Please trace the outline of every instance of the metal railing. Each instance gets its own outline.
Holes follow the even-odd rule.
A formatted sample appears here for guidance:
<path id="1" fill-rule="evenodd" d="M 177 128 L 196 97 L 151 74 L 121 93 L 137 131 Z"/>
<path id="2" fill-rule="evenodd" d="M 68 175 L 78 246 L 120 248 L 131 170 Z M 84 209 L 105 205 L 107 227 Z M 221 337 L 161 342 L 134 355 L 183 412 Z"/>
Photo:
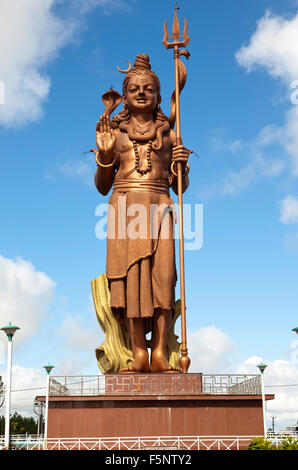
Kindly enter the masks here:
<path id="1" fill-rule="evenodd" d="M 10 440 L 11 446 L 20 450 L 108 450 L 112 451 L 123 450 L 190 450 L 246 450 L 253 439 L 257 437 L 264 437 L 255 435 L 245 436 L 167 436 L 123 437 L 81 438 L 49 438 L 45 443 L 43 436 L 31 435 L 26 437 L 26 435 L 13 435 Z M 277 450 L 289 435 L 268 435 L 268 439 Z M 0 446 L 4 444 L 4 436 L 0 436 Z"/>
<path id="2" fill-rule="evenodd" d="M 270 431 L 267 432 L 267 439 L 275 441 L 276 440 L 280 441 L 288 439 L 290 437 L 294 440 L 298 440 L 298 432 L 296 432 L 280 430 L 281 431 L 276 432 Z"/>
<path id="3" fill-rule="evenodd" d="M 138 374 L 127 375 L 129 374 L 115 375 L 111 374 L 105 376 L 101 375 L 95 376 L 60 376 L 50 377 L 50 386 L 49 395 L 52 397 L 81 396 L 118 395 L 128 395 L 132 394 L 147 395 L 177 395 L 181 394 L 198 395 L 202 394 L 223 395 L 261 395 L 261 383 L 259 375 L 238 375 L 234 374 L 226 375 L 213 374 L 209 375 L 205 374 Z"/>
<path id="4" fill-rule="evenodd" d="M 85 438 L 49 438 L 45 444 L 43 435 L 24 435 L 11 435 L 10 440 L 11 446 L 21 450 L 41 450 L 45 449 L 50 450 L 148 450 L 221 450 L 242 450 L 247 449 L 251 441 L 257 437 L 264 437 L 262 436 L 185 436 L 121 437 Z M 298 439 L 298 433 L 275 433 L 268 431 L 267 439 L 277 448 L 281 446 L 283 441 L 290 437 L 294 439 Z M 0 446 L 4 446 L 4 436 L 0 436 Z"/>
<path id="5" fill-rule="evenodd" d="M 209 375 L 203 374 L 203 393 L 207 394 L 218 395 L 261 395 L 261 380 L 260 375 L 239 375 L 233 374 L 225 375 L 213 374 Z"/>
<path id="6" fill-rule="evenodd" d="M 27 440 L 17 442 L 16 447 L 21 450 L 69 450 L 107 450 L 112 451 L 123 450 L 127 450 L 131 451 L 136 450 L 190 450 L 245 450 L 256 436 L 152 436 L 154 437 L 114 437 L 92 438 L 48 438 L 46 444 L 41 438 L 34 443 Z"/>
<path id="7" fill-rule="evenodd" d="M 12 444 L 16 443 L 21 442 L 35 443 L 43 439 L 43 435 L 41 434 L 11 434 L 10 437 L 10 443 Z M 4 446 L 5 442 L 5 437 L 4 435 L 0 435 L 0 445 Z"/>

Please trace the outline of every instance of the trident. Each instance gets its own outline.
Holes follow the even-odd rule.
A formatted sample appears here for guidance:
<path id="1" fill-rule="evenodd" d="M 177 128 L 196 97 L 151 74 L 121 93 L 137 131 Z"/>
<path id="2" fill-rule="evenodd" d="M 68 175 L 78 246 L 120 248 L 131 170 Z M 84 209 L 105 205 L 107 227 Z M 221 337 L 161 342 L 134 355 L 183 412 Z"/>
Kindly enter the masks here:
<path id="1" fill-rule="evenodd" d="M 188 33 L 188 26 L 186 18 L 183 35 L 183 40 L 181 40 L 179 24 L 177 13 L 177 2 L 175 2 L 175 10 L 172 31 L 172 36 L 173 42 L 169 42 L 169 34 L 167 28 L 167 19 L 164 24 L 164 37 L 162 42 L 167 49 L 174 49 L 175 73 L 175 90 L 172 97 L 175 101 L 176 129 L 176 145 L 182 145 L 180 115 L 180 93 L 184 85 L 186 78 L 186 70 L 184 65 L 180 60 L 180 56 L 183 55 L 188 59 L 190 53 L 186 50 L 178 51 L 182 47 L 186 47 L 190 40 Z M 178 200 L 179 224 L 179 247 L 180 269 L 180 284 L 181 306 L 181 334 L 182 338 L 181 351 L 181 355 L 179 359 L 179 364 L 183 373 L 187 373 L 190 363 L 190 359 L 188 355 L 186 332 L 186 316 L 185 293 L 184 253 L 183 218 L 182 183 L 183 168 L 181 162 L 177 162 L 177 173 L 174 171 L 174 161 L 171 167 L 172 172 L 177 178 Z M 180 77 L 181 71 L 181 67 L 184 71 L 184 77 Z M 173 117 L 173 124 L 174 126 L 175 117 Z M 187 171 L 189 171 L 189 167 L 187 163 Z"/>

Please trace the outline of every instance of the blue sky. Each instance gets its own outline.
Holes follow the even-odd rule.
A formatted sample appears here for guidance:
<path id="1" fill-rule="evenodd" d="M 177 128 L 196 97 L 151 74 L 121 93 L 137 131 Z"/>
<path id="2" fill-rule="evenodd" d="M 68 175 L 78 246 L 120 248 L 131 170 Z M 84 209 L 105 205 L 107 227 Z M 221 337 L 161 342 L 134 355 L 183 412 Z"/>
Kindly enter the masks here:
<path id="1" fill-rule="evenodd" d="M 29 1 L 17 0 L 17 11 L 5 0 L 0 7 L 1 42 L 0 51 L 0 80 L 5 84 L 6 100 L 0 107 L 0 159 L 1 163 L 0 206 L 1 223 L 0 240 L 0 308 L 1 323 L 14 322 L 23 328 L 17 334 L 14 361 L 22 377 L 43 380 L 38 371 L 44 363 L 53 362 L 59 374 L 93 374 L 98 372 L 94 350 L 103 340 L 91 302 L 90 280 L 105 272 L 105 242 L 95 238 L 96 206 L 107 201 L 93 186 L 94 160 L 85 152 L 95 145 L 95 124 L 103 109 L 101 96 L 111 85 L 120 92 L 123 77 L 115 68 L 126 67 L 126 60 L 133 62 L 138 53 L 149 53 L 152 68 L 159 76 L 162 88 L 162 109 L 167 114 L 174 83 L 172 54 L 161 45 L 164 19 L 172 24 L 174 1 L 117 0 Z M 189 23 L 189 42 L 188 80 L 181 96 L 183 141 L 198 154 L 190 157 L 190 186 L 184 197 L 185 203 L 204 205 L 204 242 L 201 250 L 185 252 L 187 323 L 194 358 L 192 372 L 257 372 L 252 358 L 261 359 L 271 364 L 271 382 L 298 383 L 297 364 L 293 361 L 294 337 L 290 330 L 298 324 L 297 276 L 298 272 L 298 108 L 291 100 L 291 84 L 298 79 L 298 3 L 293 0 L 197 1 L 185 0 L 180 2 L 180 24 L 185 16 Z M 292 387 L 292 395 L 282 396 L 275 411 L 285 421 L 298 420 L 298 404 Z M 3 354 L 0 371 L 6 369 Z M 285 402 L 292 404 L 285 412 Z"/>

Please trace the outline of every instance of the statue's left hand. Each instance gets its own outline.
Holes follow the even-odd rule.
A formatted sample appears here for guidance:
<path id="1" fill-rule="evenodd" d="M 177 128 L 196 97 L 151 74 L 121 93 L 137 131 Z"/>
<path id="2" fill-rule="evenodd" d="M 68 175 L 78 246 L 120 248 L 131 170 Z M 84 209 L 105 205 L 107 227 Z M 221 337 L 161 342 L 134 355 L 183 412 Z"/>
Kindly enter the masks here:
<path id="1" fill-rule="evenodd" d="M 179 146 L 174 146 L 172 150 L 172 158 L 173 162 L 178 163 L 178 162 L 182 163 L 183 166 L 186 165 L 189 156 L 192 152 L 192 150 L 188 150 L 187 148 L 182 145 L 177 145 Z"/>

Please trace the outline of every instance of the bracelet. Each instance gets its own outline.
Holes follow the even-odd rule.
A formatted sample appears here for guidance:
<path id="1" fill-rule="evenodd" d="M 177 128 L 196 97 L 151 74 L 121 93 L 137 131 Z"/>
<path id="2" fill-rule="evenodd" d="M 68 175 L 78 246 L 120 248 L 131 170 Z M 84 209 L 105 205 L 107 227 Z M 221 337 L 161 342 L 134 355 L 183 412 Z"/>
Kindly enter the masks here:
<path id="1" fill-rule="evenodd" d="M 187 176 L 190 170 L 190 167 L 187 161 L 185 166 L 186 168 L 186 172 L 184 169 L 184 173 L 183 171 L 182 176 Z M 174 176 L 177 177 L 178 175 L 174 170 L 174 165 L 178 162 L 173 161 L 171 165 L 171 171 Z"/>
<path id="2" fill-rule="evenodd" d="M 115 157 L 114 157 L 112 162 L 109 164 L 104 164 L 100 162 L 98 157 L 99 153 L 100 152 L 93 150 L 95 149 L 90 149 L 95 153 L 95 157 L 97 165 L 104 168 L 108 168 L 114 166 L 115 162 Z"/>

